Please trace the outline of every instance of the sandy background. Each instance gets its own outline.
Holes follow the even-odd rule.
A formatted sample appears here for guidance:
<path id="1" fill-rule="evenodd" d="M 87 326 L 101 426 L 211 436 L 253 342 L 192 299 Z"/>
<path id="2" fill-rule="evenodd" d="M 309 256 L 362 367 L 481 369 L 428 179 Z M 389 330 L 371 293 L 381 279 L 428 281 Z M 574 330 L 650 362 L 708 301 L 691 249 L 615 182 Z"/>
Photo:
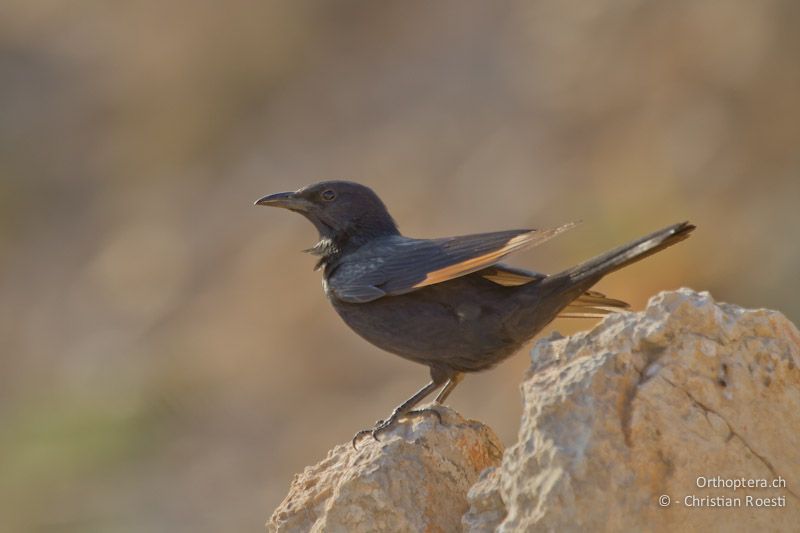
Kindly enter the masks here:
<path id="1" fill-rule="evenodd" d="M 65 2 L 9 0 L 0 9 L 0 517 L 3 531 L 259 531 L 296 472 L 389 411 L 427 380 L 426 369 L 376 350 L 345 328 L 323 297 L 313 258 L 298 252 L 316 242 L 311 224 L 291 213 L 251 206 L 256 198 L 326 178 L 350 178 L 372 186 L 383 197 L 406 235 L 426 237 L 584 221 L 580 227 L 510 262 L 549 273 L 673 222 L 691 218 L 700 228 L 690 241 L 604 280 L 597 288 L 640 307 L 657 291 L 686 285 L 747 307 L 772 307 L 799 321 L 800 223 L 800 3 L 791 0 L 543 1 L 518 2 L 200 1 Z M 520 407 L 517 386 L 528 357 L 523 352 L 492 372 L 468 378 L 451 397 L 452 406 L 493 426 L 506 444 L 514 440 Z M 591 327 L 591 319 L 555 322 L 562 334 Z"/>

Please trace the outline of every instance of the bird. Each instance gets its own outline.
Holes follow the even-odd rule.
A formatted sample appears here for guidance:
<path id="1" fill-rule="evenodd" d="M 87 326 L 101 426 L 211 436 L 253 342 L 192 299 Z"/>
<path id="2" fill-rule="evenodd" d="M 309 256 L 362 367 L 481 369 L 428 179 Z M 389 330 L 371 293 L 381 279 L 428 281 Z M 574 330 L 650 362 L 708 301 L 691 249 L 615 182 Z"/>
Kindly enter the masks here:
<path id="1" fill-rule="evenodd" d="M 319 257 L 314 270 L 321 270 L 324 293 L 340 317 L 356 334 L 381 349 L 430 368 L 430 381 L 371 428 L 358 431 L 352 439 L 354 448 L 359 439 L 370 434 L 375 439 L 406 417 L 432 412 L 442 421 L 438 411 L 414 408 L 436 390 L 440 390 L 433 403 L 442 404 L 467 374 L 487 370 L 517 352 L 556 317 L 600 317 L 630 308 L 626 302 L 611 298 L 590 288 L 606 275 L 686 239 L 696 227 L 688 222 L 676 223 L 632 241 L 551 276 L 501 263 L 508 254 L 541 244 L 575 226 L 575 222 L 545 229 L 517 229 L 431 239 L 404 237 L 381 198 L 367 186 L 351 181 L 327 180 L 287 192 L 267 195 L 255 201 L 256 205 L 282 208 L 301 214 L 313 224 L 320 235 L 317 244 L 305 251 Z"/>

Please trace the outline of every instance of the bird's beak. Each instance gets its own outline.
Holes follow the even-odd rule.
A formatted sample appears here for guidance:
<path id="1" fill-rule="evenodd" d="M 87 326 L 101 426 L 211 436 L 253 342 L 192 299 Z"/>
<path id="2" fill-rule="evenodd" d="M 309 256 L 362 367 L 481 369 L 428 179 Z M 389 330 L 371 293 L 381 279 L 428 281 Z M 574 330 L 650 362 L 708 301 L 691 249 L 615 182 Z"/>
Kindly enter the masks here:
<path id="1" fill-rule="evenodd" d="M 256 201 L 254 205 L 259 205 L 277 207 L 297 211 L 307 211 L 312 205 L 312 203 L 305 199 L 299 196 L 294 192 L 284 192 L 265 196 Z"/>

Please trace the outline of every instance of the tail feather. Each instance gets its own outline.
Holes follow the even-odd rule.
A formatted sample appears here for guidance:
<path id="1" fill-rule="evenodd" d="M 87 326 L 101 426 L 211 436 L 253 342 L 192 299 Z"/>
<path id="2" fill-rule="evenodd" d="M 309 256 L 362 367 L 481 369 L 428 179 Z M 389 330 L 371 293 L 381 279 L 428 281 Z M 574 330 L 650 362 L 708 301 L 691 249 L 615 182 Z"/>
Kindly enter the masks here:
<path id="1" fill-rule="evenodd" d="M 594 316 L 601 317 L 611 312 L 624 310 L 628 305 L 620 300 L 614 300 L 589 289 L 605 275 L 660 251 L 687 238 L 695 228 L 691 223 L 685 222 L 672 225 L 610 251 L 564 271 L 522 286 L 527 288 L 519 292 L 522 303 L 522 308 L 528 310 L 519 316 L 516 322 L 519 336 L 529 338 L 558 316 Z"/>
<path id="2" fill-rule="evenodd" d="M 649 256 L 686 239 L 696 227 L 688 222 L 684 222 L 673 225 L 621 246 L 587 261 L 559 274 L 550 277 L 550 279 L 567 278 L 575 284 L 585 280 L 597 280 L 606 275 Z"/>
<path id="3" fill-rule="evenodd" d="M 670 226 L 607 252 L 564 271 L 544 278 L 538 285 L 540 289 L 554 295 L 551 317 L 601 317 L 613 312 L 617 312 L 627 307 L 626 302 L 610 299 L 594 291 L 586 292 L 589 288 L 606 275 L 651 255 L 686 239 L 695 228 L 691 223 L 684 222 Z"/>
<path id="4" fill-rule="evenodd" d="M 564 318 L 601 318 L 609 314 L 621 311 L 629 308 L 630 306 L 627 302 L 607 297 L 603 294 L 597 291 L 587 291 L 567 305 L 558 316 Z"/>
<path id="5" fill-rule="evenodd" d="M 571 305 L 584 306 L 593 306 L 613 308 L 627 308 L 631 306 L 628 303 L 624 301 L 607 297 L 605 294 L 597 291 L 587 291 L 576 299 Z"/>

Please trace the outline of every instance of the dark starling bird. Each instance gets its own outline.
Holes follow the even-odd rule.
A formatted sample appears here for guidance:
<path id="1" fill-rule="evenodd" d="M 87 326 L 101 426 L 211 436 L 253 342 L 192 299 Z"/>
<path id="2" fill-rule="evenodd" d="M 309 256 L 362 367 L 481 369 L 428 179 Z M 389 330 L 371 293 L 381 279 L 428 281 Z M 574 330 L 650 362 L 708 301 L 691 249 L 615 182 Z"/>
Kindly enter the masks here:
<path id="1" fill-rule="evenodd" d="M 687 222 L 671 225 L 552 276 L 528 271 L 499 263 L 509 253 L 542 243 L 575 225 L 570 223 L 553 229 L 522 229 L 434 239 L 418 239 L 402 236 L 381 199 L 367 186 L 345 181 L 325 181 L 291 192 L 269 195 L 258 200 L 255 204 L 289 209 L 307 217 L 317 229 L 321 240 L 307 251 L 320 257 L 317 268 L 323 270 L 323 289 L 338 314 L 356 333 L 379 348 L 430 367 L 431 381 L 372 428 L 358 432 L 352 442 L 366 434 L 376 436 L 409 414 L 424 412 L 411 409 L 441 386 L 435 402 L 442 403 L 467 373 L 488 369 L 513 354 L 558 316 L 600 316 L 629 307 L 626 303 L 589 290 L 602 277 L 687 238 L 695 227 Z"/>

